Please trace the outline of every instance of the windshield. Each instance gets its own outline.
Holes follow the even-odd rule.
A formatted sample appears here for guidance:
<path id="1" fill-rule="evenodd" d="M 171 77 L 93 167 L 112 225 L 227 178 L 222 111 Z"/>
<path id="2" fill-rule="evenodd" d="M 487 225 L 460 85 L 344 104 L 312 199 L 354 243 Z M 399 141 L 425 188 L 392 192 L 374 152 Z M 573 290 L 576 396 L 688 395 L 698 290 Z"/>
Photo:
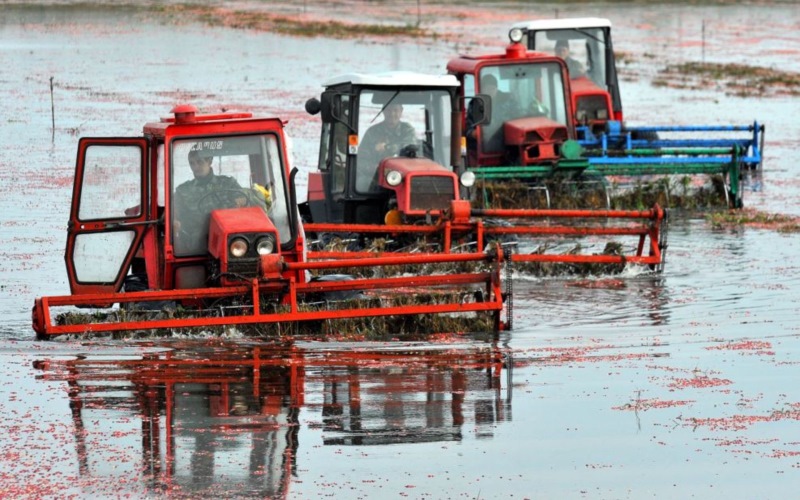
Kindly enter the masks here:
<path id="1" fill-rule="evenodd" d="M 264 209 L 278 230 L 282 242 L 291 241 L 291 230 L 288 207 L 287 191 L 283 175 L 284 170 L 277 136 L 270 134 L 253 136 L 229 136 L 194 138 L 190 140 L 177 140 L 172 143 L 171 158 L 172 213 L 172 238 L 175 255 L 180 256 L 205 255 L 207 251 L 210 212 L 215 209 L 258 206 Z"/>
<path id="2" fill-rule="evenodd" d="M 480 71 L 477 92 L 491 96 L 492 102 L 491 122 L 482 126 L 482 149 L 486 152 L 500 152 L 504 150 L 503 124 L 507 121 L 519 118 L 544 116 L 563 125 L 567 125 L 567 110 L 564 85 L 560 64 L 551 63 L 531 63 L 496 66 L 485 66 Z"/>
<path id="3" fill-rule="evenodd" d="M 535 50 L 559 56 L 566 61 L 571 79 L 582 77 L 586 76 L 603 88 L 607 88 L 606 73 L 606 36 L 603 28 L 581 28 L 579 29 L 565 29 L 536 31 L 533 37 L 529 39 L 529 48 Z"/>
<path id="4" fill-rule="evenodd" d="M 442 165 L 449 165 L 450 156 L 451 122 L 451 98 L 448 90 L 378 90 L 366 89 L 361 92 L 358 105 L 358 124 L 359 140 L 355 186 L 357 191 L 363 193 L 373 193 L 379 191 L 377 176 L 378 165 L 383 158 L 402 154 L 428 158 Z"/>

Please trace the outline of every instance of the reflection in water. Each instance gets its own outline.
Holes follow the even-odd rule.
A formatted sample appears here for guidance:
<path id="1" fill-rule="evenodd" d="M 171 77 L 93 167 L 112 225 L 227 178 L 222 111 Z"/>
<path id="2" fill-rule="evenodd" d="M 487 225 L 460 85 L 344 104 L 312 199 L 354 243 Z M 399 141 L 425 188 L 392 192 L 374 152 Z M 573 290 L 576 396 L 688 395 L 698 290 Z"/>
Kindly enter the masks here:
<path id="1" fill-rule="evenodd" d="M 460 353 L 458 357 L 433 364 L 431 358 L 402 366 L 403 358 L 391 360 L 392 367 L 365 367 L 349 366 L 325 368 L 318 375 L 323 388 L 324 402 L 322 408 L 324 445 L 380 445 L 387 444 L 462 440 L 461 430 L 466 418 L 465 397 L 468 392 L 477 394 L 472 401 L 474 423 L 479 429 L 479 437 L 491 435 L 492 424 L 510 419 L 511 392 L 509 384 L 505 399 L 501 393 L 500 372 L 502 360 L 498 357 L 468 360 Z"/>
<path id="2" fill-rule="evenodd" d="M 316 412 L 320 405 L 306 402 L 306 397 L 321 403 L 321 417 L 324 445 L 373 445 L 460 440 L 463 425 L 473 419 L 479 437 L 490 437 L 494 422 L 511 420 L 511 364 L 506 353 L 488 345 L 374 344 L 211 345 L 170 343 L 169 348 L 146 346 L 144 355 L 128 356 L 79 355 L 71 359 L 38 360 L 33 365 L 42 372 L 36 379 L 67 382 L 80 474 L 84 479 L 118 475 L 110 462 L 140 468 L 150 490 L 188 493 L 237 491 L 237 495 L 283 497 L 288 493 L 290 481 L 296 476 L 300 408 Z M 505 396 L 501 395 L 501 375 L 505 367 L 507 382 Z"/>

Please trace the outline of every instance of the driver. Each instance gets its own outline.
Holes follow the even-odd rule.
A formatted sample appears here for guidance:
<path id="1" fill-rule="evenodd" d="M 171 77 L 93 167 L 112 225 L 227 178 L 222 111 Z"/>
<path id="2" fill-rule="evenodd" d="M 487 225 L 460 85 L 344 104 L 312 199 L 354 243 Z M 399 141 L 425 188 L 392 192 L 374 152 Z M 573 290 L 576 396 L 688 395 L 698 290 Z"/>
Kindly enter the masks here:
<path id="1" fill-rule="evenodd" d="M 555 55 L 564 60 L 567 65 L 569 75 L 571 79 L 574 79 L 584 75 L 584 69 L 581 63 L 570 55 L 569 41 L 565 40 L 558 40 L 555 45 Z"/>
<path id="2" fill-rule="evenodd" d="M 404 146 L 416 144 L 416 137 L 414 127 L 407 122 L 401 121 L 403 106 L 397 103 L 391 103 L 383 109 L 384 120 L 370 127 L 364 135 L 359 148 L 360 157 L 359 164 L 360 178 L 370 178 L 367 182 L 371 181 L 378 164 L 385 157 L 397 155 Z M 359 190 L 364 190 L 368 187 L 358 183 Z"/>
<path id="3" fill-rule="evenodd" d="M 190 150 L 188 159 L 194 178 L 181 184 L 176 188 L 173 201 L 174 211 L 173 229 L 176 236 L 176 250 L 180 253 L 201 253 L 205 251 L 208 232 L 208 222 L 211 211 L 220 208 L 228 208 L 243 207 L 247 205 L 247 196 L 238 182 L 232 177 L 214 174 L 212 167 L 213 157 L 198 150 Z"/>

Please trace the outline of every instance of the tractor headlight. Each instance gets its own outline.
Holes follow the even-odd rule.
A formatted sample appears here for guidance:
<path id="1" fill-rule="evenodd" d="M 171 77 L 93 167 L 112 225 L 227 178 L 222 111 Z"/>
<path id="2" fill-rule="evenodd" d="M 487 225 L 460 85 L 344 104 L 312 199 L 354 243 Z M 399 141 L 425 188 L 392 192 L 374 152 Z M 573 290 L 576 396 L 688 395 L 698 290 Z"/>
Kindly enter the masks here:
<path id="1" fill-rule="evenodd" d="M 229 251 L 232 256 L 237 258 L 241 258 L 247 253 L 249 245 L 246 239 L 241 237 L 237 237 L 232 240 L 229 247 Z"/>
<path id="2" fill-rule="evenodd" d="M 256 250 L 259 255 L 267 255 L 273 253 L 275 246 L 275 240 L 272 235 L 268 235 L 259 239 L 256 244 Z"/>
<path id="3" fill-rule="evenodd" d="M 386 173 L 385 177 L 387 184 L 394 187 L 400 184 L 402 180 L 402 175 L 399 171 L 391 170 Z"/>
<path id="4" fill-rule="evenodd" d="M 475 184 L 476 177 L 473 171 L 467 171 L 462 173 L 460 179 L 462 186 L 467 187 L 471 187 Z"/>
<path id="5" fill-rule="evenodd" d="M 522 29 L 520 28 L 512 28 L 509 32 L 509 38 L 512 43 L 519 43 L 522 39 L 524 34 Z"/>

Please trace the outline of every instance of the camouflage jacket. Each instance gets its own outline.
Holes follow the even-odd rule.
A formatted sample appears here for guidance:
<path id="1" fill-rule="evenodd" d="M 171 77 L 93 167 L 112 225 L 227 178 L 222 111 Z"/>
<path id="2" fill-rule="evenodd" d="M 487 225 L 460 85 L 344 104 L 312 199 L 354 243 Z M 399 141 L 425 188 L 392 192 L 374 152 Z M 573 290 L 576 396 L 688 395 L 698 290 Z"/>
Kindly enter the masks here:
<path id="1" fill-rule="evenodd" d="M 214 192 L 233 191 L 242 191 L 242 188 L 236 180 L 232 177 L 221 175 L 214 175 L 213 172 L 206 177 L 198 179 L 196 178 L 185 182 L 176 188 L 174 196 L 174 204 L 177 215 L 186 216 L 188 212 L 194 212 L 199 208 L 201 212 L 205 211 L 209 212 L 215 208 L 224 208 L 212 205 L 219 205 L 221 200 L 210 193 Z M 231 197 L 220 194 L 224 200 Z M 212 199 L 207 202 L 203 202 L 203 198 Z"/>
<path id="2" fill-rule="evenodd" d="M 183 235 L 181 241 L 176 241 L 176 251 L 180 254 L 204 253 L 208 234 L 208 222 L 211 211 L 220 208 L 231 208 L 236 206 L 237 191 L 240 197 L 246 197 L 245 191 L 233 177 L 211 174 L 206 177 L 185 182 L 176 188 L 173 199 L 174 215 L 174 220 L 180 222 L 180 230 Z"/>

